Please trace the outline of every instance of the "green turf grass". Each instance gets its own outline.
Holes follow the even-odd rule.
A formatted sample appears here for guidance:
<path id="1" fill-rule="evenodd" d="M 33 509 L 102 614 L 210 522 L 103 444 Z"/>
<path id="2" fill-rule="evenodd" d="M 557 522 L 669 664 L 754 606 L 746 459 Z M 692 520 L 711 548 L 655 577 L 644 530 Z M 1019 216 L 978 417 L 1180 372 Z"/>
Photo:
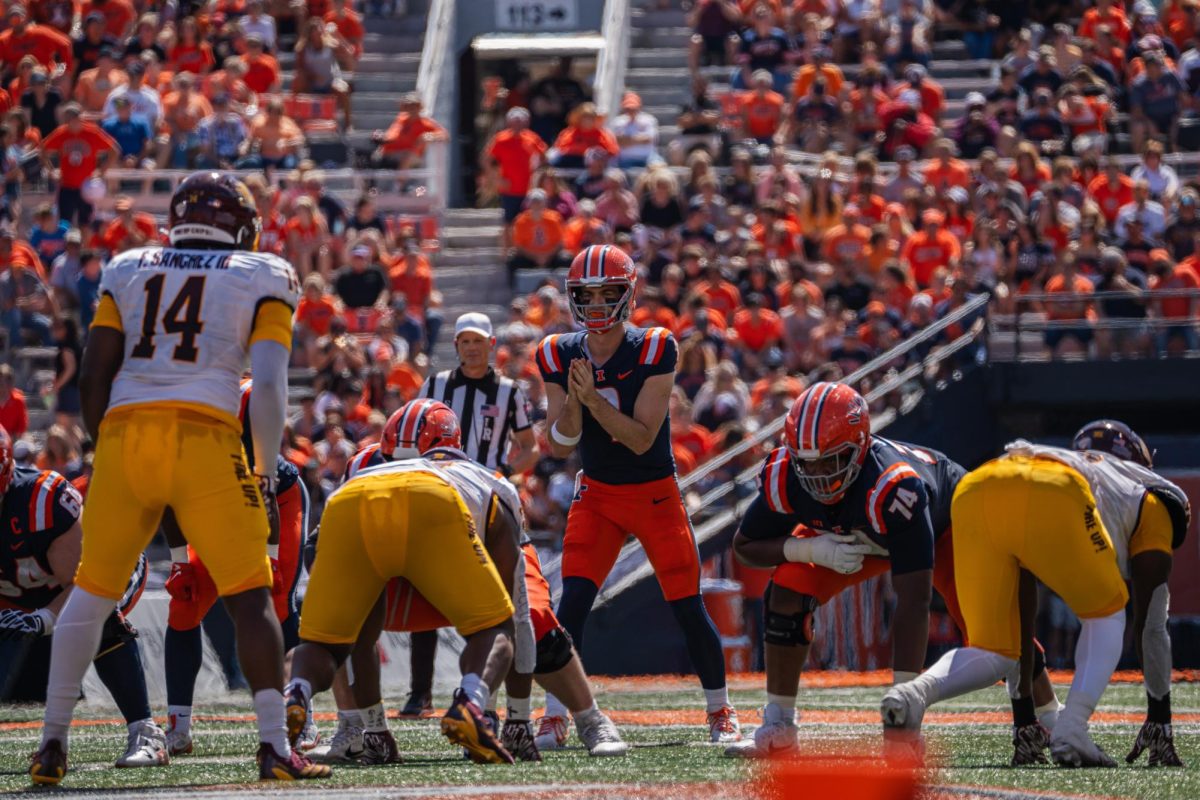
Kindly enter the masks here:
<path id="1" fill-rule="evenodd" d="M 590 759 L 580 747 L 546 754 L 544 763 L 502 767 L 466 763 L 439 735 L 436 719 L 391 723 L 406 763 L 395 767 L 336 767 L 334 780 L 304 787 L 328 791 L 339 787 L 589 783 L 624 784 L 715 782 L 744 784 L 758 766 L 722 757 L 721 748 L 703 745 L 707 732 L 702 726 L 621 726 L 626 739 L 636 745 L 625 759 Z M 1047 767 L 1013 770 L 1006 766 L 1011 753 L 1007 727 L 997 725 L 930 725 L 926 729 L 931 757 L 943 765 L 934 775 L 941 783 L 1007 787 L 1147 800 L 1200 797 L 1200 724 L 1186 723 L 1176 726 L 1176 743 L 1188 769 L 1170 770 L 1122 766 L 1115 770 L 1065 771 Z M 114 725 L 78 728 L 72 732 L 71 771 L 63 785 L 75 789 L 206 786 L 248 783 L 258 776 L 251 757 L 256 744 L 252 723 L 198 721 L 195 726 L 195 753 L 160 769 L 118 770 L 110 767 L 125 745 L 125 727 Z M 803 724 L 804 751 L 816 754 L 860 756 L 878 752 L 880 738 L 874 725 Z M 37 730 L 0 730 L 0 792 L 28 787 L 25 769 L 37 742 Z M 697 693 L 640 691 L 624 693 L 609 691 L 598 698 L 605 709 L 643 711 L 673 709 L 699 710 Z M 882 688 L 805 689 L 800 706 L 812 710 L 877 710 Z M 1095 725 L 1097 741 L 1120 761 L 1136 736 L 1137 724 Z M 1140 685 L 1110 687 L 1100 710 L 1140 714 L 1145 705 Z M 994 688 L 938 707 L 961 712 L 1002 710 L 1008 707 L 1005 694 Z M 1178 713 L 1200 713 L 1200 685 L 1177 685 L 1172 697 Z M 741 691 L 733 695 L 747 726 L 757 724 L 758 715 L 752 709 L 763 700 L 760 693 Z M 249 700 L 195 709 L 198 715 L 248 714 Z M 0 707 L 0 721 L 38 720 L 40 708 Z M 80 706 L 81 717 L 108 718 L 112 712 Z M 320 699 L 318 710 L 330 710 L 327 697 Z M 390 707 L 397 708 L 400 698 L 390 698 Z M 328 733 L 333 723 L 322 723 Z"/>

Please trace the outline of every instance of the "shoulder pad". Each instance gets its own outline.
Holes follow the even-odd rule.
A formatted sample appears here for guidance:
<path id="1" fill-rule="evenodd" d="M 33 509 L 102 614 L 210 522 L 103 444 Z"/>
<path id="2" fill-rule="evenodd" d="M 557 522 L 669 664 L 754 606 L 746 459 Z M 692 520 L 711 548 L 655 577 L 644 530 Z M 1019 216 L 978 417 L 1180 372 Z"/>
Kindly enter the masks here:
<path id="1" fill-rule="evenodd" d="M 917 503 L 924 495 L 924 486 L 917 472 L 907 462 L 895 462 L 882 471 L 867 496 L 867 513 L 869 521 L 877 533 L 886 534 L 888 516 L 893 512 L 893 508 L 888 506 L 887 499 L 901 489 L 907 494 L 898 497 L 900 502 L 895 505 L 894 512 L 907 521 L 913 517 L 913 510 Z"/>
<path id="2" fill-rule="evenodd" d="M 781 514 L 791 514 L 795 513 L 788 497 L 788 479 L 791 469 L 789 453 L 786 448 L 780 447 L 772 451 L 764 463 L 760 478 L 763 497 L 771 511 Z"/>
<path id="3" fill-rule="evenodd" d="M 60 521 L 64 511 L 72 521 L 79 519 L 83 499 L 76 488 L 62 475 L 53 471 L 47 470 L 40 473 L 30 488 L 28 518 L 31 532 L 43 531 L 56 527 L 56 513 Z"/>
<path id="4" fill-rule="evenodd" d="M 253 270 L 256 289 L 262 298 L 278 299 L 294 309 L 298 303 L 301 287 L 297 274 L 291 265 L 283 259 L 270 253 L 239 253 L 236 261 Z"/>
<path id="5" fill-rule="evenodd" d="M 372 462 L 378 454 L 379 450 L 379 444 L 372 444 L 364 448 L 354 455 L 347 464 L 343 482 L 351 479 L 360 471 L 365 468 L 372 465 Z"/>
<path id="6" fill-rule="evenodd" d="M 1160 479 L 1147 487 L 1147 491 L 1156 496 L 1166 507 L 1171 519 L 1173 532 L 1172 545 L 1173 549 L 1177 549 L 1184 543 L 1191 524 L 1191 513 L 1189 499 L 1182 489 L 1165 479 Z"/>
<path id="7" fill-rule="evenodd" d="M 643 365 L 651 365 L 660 363 L 663 359 L 664 355 L 677 347 L 673 334 L 665 328 L 659 327 L 653 327 L 645 330 L 639 361 Z"/>

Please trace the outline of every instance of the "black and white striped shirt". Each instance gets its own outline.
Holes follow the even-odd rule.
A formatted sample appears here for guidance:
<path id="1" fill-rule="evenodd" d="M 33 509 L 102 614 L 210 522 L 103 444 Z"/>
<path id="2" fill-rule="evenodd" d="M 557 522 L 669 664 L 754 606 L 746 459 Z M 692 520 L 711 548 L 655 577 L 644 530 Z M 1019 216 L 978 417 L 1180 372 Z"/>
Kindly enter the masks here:
<path id="1" fill-rule="evenodd" d="M 475 379 L 464 376 L 459 368 L 440 372 L 427 378 L 420 391 L 420 396 L 439 400 L 453 409 L 460 421 L 463 449 L 470 459 L 490 469 L 497 470 L 506 459 L 510 434 L 528 429 L 532 425 L 530 404 L 524 392 L 513 379 L 497 375 L 492 368 L 481 378 Z"/>

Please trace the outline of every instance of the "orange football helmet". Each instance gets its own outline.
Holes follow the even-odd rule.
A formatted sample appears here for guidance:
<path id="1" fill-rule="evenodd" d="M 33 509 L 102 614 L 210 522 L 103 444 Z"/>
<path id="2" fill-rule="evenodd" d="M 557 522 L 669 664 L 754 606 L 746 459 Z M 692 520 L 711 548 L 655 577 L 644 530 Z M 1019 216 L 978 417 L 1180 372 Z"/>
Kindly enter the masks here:
<path id="1" fill-rule="evenodd" d="M 569 307 L 574 320 L 591 332 L 605 332 L 623 323 L 631 314 L 637 279 L 636 269 L 632 257 L 613 245 L 593 245 L 584 249 L 574 258 L 565 281 Z M 606 287 L 615 286 L 623 289 L 618 299 L 601 303 L 588 303 L 583 288 L 596 286 Z"/>
<path id="2" fill-rule="evenodd" d="M 819 382 L 810 387 L 796 399 L 785 421 L 784 440 L 790 455 L 790 461 L 804 490 L 820 503 L 831 504 L 838 501 L 857 477 L 865 460 L 870 442 L 870 423 L 868 406 L 862 396 L 850 386 L 841 383 Z"/>
<path id="3" fill-rule="evenodd" d="M 459 422 L 453 410 L 441 402 L 427 398 L 411 400 L 392 414 L 385 425 L 380 444 L 380 451 L 388 460 L 393 460 L 418 457 L 433 449 L 441 447 L 461 448 L 461 438 Z"/>

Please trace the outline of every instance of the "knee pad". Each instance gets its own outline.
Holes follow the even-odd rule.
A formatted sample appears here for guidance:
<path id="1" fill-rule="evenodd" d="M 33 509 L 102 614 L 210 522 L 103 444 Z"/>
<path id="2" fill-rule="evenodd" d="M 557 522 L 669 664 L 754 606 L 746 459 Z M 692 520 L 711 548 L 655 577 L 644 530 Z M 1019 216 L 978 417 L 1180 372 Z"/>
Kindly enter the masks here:
<path id="1" fill-rule="evenodd" d="M 768 593 L 765 604 L 764 617 L 764 641 L 768 644 L 794 647 L 812 644 L 815 628 L 815 612 L 820 605 L 814 597 L 807 595 L 802 596 L 802 610 L 795 614 L 788 614 L 772 611 L 770 607 L 770 598 Z"/>
<path id="2" fill-rule="evenodd" d="M 571 637 L 565 630 L 560 627 L 553 629 L 536 642 L 536 659 L 534 674 L 544 674 L 556 672 L 569 664 L 574 653 Z"/>

